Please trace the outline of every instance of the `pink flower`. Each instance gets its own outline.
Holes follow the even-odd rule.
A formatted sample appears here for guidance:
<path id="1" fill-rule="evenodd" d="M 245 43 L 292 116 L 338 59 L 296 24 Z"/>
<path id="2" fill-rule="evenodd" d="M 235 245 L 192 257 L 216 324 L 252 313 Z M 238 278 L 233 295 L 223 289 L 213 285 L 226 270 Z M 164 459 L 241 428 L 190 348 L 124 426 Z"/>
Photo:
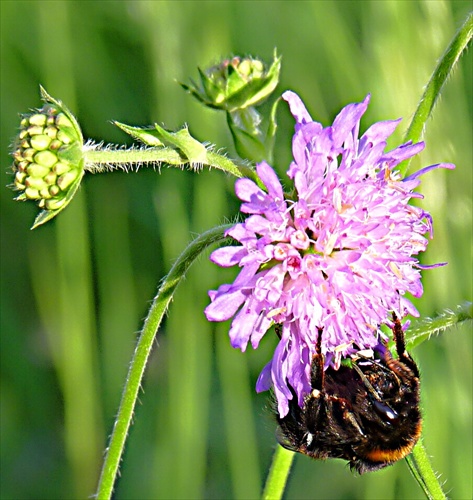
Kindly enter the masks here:
<path id="1" fill-rule="evenodd" d="M 273 169 L 264 161 L 256 167 L 266 192 L 249 179 L 238 179 L 235 188 L 238 198 L 242 200 L 241 211 L 249 217 L 226 232 L 240 244 L 221 248 L 212 253 L 211 260 L 222 267 L 238 265 L 241 270 L 235 281 L 209 293 L 212 302 L 205 311 L 208 320 L 215 321 L 233 319 L 230 331 L 231 346 L 245 350 L 249 341 L 255 349 L 272 324 L 280 324 L 281 336 L 272 359 L 262 371 L 256 386 L 258 392 L 273 387 L 281 417 L 286 416 L 292 387 L 302 407 L 305 395 L 310 391 L 309 372 L 317 336 L 317 328 L 323 328 L 322 348 L 328 363 L 337 368 L 342 358 L 363 349 L 372 349 L 379 345 L 380 325 L 388 322 L 392 311 L 399 317 L 419 314 L 404 294 L 420 297 L 423 291 L 417 254 L 425 250 L 428 242 L 424 235 L 428 232 L 432 237 L 432 220 L 427 212 L 409 204 L 410 199 L 422 197 L 412 191 L 420 184 L 419 175 L 433 168 L 454 168 L 453 164 L 439 164 L 431 166 L 403 179 L 393 170 L 400 162 L 417 154 L 425 147 L 423 143 L 407 143 L 385 153 L 386 139 L 394 132 L 399 120 L 374 123 L 359 139 L 359 122 L 368 105 L 369 95 L 360 103 L 350 104 L 341 110 L 331 126 L 325 128 L 311 118 L 300 98 L 292 91 L 283 94 L 296 121 L 293 143 L 293 160 L 287 172 L 295 187 L 295 195 L 287 198 Z"/>

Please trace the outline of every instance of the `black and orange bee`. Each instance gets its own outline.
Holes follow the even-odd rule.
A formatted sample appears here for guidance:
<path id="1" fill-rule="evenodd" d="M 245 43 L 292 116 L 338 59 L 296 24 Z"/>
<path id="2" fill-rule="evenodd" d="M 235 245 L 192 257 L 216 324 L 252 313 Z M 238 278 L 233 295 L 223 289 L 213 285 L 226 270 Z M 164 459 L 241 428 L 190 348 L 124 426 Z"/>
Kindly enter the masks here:
<path id="1" fill-rule="evenodd" d="M 415 362 L 405 349 L 404 333 L 399 319 L 393 314 L 393 332 L 398 357 L 394 358 L 386 347 L 380 359 L 360 357 L 352 362 L 351 366 L 342 366 L 337 370 L 330 368 L 324 371 L 325 358 L 321 351 L 322 328 L 318 330 L 318 339 L 311 365 L 311 392 L 306 396 L 303 407 L 299 407 L 295 393 L 289 403 L 289 412 L 283 419 L 277 415 L 278 426 L 277 435 L 279 443 L 286 448 L 309 456 L 316 459 L 339 458 L 347 460 L 351 469 L 361 474 L 383 468 L 407 456 L 412 450 L 421 434 L 422 420 L 419 407 L 420 391 L 419 371 Z"/>

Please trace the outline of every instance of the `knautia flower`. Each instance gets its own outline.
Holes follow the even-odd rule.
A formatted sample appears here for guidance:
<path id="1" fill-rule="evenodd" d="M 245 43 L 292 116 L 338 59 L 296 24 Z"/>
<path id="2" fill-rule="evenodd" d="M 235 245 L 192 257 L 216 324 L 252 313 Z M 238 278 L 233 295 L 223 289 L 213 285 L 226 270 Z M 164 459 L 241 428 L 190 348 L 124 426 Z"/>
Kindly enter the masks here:
<path id="1" fill-rule="evenodd" d="M 342 358 L 365 349 L 375 349 L 380 343 L 380 325 L 389 323 L 392 311 L 399 317 L 419 314 L 404 294 L 420 297 L 423 291 L 420 272 L 423 267 L 415 256 L 426 249 L 428 241 L 424 235 L 428 232 L 432 237 L 432 219 L 426 211 L 409 204 L 410 199 L 422 197 L 412 191 L 420 184 L 419 175 L 433 168 L 454 168 L 453 164 L 440 164 L 429 166 L 404 179 L 394 169 L 401 162 L 419 153 L 424 147 L 423 143 L 407 143 L 385 153 L 386 141 L 401 120 L 377 122 L 359 138 L 360 120 L 369 103 L 369 95 L 363 102 L 351 104 L 342 109 L 331 126 L 324 128 L 320 123 L 313 121 L 301 100 L 295 93 L 288 91 L 283 94 L 296 121 L 293 143 L 293 159 L 287 172 L 294 185 L 293 195 L 285 196 L 282 186 L 273 169 L 264 161 L 256 166 L 266 192 L 249 179 L 238 179 L 235 188 L 238 198 L 242 200 L 241 211 L 249 217 L 226 232 L 240 245 L 223 247 L 211 253 L 211 261 L 223 267 L 238 265 L 242 268 L 234 282 L 209 293 L 212 302 L 204 311 L 210 321 L 223 321 L 234 317 L 229 334 L 233 347 L 245 350 L 249 341 L 255 349 L 272 324 L 280 324 L 280 339 L 272 359 L 262 371 L 256 386 L 258 392 L 273 387 L 281 417 L 287 414 L 292 387 L 301 406 L 311 387 L 309 381 L 311 360 L 314 353 L 318 328 L 323 328 L 322 350 L 326 357 L 326 364 L 338 368 Z"/>
<path id="2" fill-rule="evenodd" d="M 35 221 L 34 227 L 45 222 L 62 210 L 71 200 L 79 185 L 84 172 L 83 139 L 79 126 L 71 112 L 59 101 L 49 96 L 45 90 L 41 87 L 41 95 L 45 103 L 43 107 L 23 116 L 20 126 L 20 130 L 15 141 L 12 155 L 14 159 L 12 169 L 15 176 L 13 188 L 21 192 L 15 200 L 32 200 L 37 201 L 39 207 L 44 209 Z"/>

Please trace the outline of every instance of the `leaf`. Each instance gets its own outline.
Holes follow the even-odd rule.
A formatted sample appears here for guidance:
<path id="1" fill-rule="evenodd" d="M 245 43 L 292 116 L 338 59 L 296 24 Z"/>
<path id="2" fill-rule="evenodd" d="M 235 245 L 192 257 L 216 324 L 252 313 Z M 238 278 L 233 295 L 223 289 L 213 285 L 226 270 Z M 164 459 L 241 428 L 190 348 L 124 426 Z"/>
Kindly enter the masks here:
<path id="1" fill-rule="evenodd" d="M 439 335 L 443 333 L 454 326 L 464 322 L 472 322 L 473 318 L 473 306 L 470 301 L 461 306 L 457 306 L 454 310 L 448 308 L 433 318 L 426 318 L 415 323 L 406 331 L 406 343 L 409 349 L 419 345 L 434 335 Z"/>
<path id="2" fill-rule="evenodd" d="M 136 149 L 126 150 L 119 149 L 104 151 L 86 151 L 88 163 L 86 167 L 89 172 L 99 172 L 113 169 L 112 164 L 132 164 L 165 163 L 175 166 L 183 166 L 189 162 L 193 167 L 204 165 L 224 171 L 238 178 L 245 176 L 249 177 L 258 182 L 260 182 L 253 168 L 246 163 L 236 162 L 221 154 L 215 152 L 198 141 L 190 135 L 186 127 L 174 133 L 168 131 L 158 125 L 153 129 L 130 126 L 114 121 L 115 125 L 136 139 L 151 147 L 143 150 Z M 101 164 L 106 164 L 102 168 Z"/>
<path id="3" fill-rule="evenodd" d="M 166 145 L 178 148 L 185 156 L 191 165 L 197 164 L 202 165 L 208 163 L 207 154 L 207 150 L 205 146 L 190 135 L 187 126 L 176 132 L 170 132 L 156 124 L 155 125 L 158 137 Z"/>
<path id="4" fill-rule="evenodd" d="M 155 130 L 151 128 L 144 128 L 131 126 L 121 123 L 117 121 L 113 121 L 112 123 L 131 136 L 147 145 L 155 147 L 164 146 L 164 144 L 158 138 Z"/>
<path id="5" fill-rule="evenodd" d="M 80 143 L 84 142 L 81 130 L 78 122 L 75 117 L 69 109 L 63 102 L 50 96 L 43 86 L 40 85 L 40 92 L 41 98 L 44 102 L 48 103 L 53 104 L 62 112 L 66 115 L 73 125 L 72 132 L 77 135 L 77 139 Z"/>

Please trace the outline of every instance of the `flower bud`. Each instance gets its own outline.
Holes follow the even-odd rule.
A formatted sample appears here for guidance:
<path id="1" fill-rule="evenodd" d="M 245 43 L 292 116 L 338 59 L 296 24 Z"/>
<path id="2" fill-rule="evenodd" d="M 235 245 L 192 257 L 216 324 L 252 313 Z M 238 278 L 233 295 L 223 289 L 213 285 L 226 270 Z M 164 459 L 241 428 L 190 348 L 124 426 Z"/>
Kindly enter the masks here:
<path id="1" fill-rule="evenodd" d="M 270 95 L 277 85 L 279 78 L 281 59 L 275 52 L 273 62 L 267 70 L 262 61 L 248 57 L 244 58 L 236 56 L 231 59 L 227 59 L 205 71 L 199 70 L 201 86 L 192 81 L 190 85 L 181 84 L 184 88 L 200 101 L 209 107 L 232 112 L 260 104 Z"/>
<path id="2" fill-rule="evenodd" d="M 83 139 L 79 126 L 72 114 L 64 105 L 47 94 L 45 90 L 41 87 L 41 95 L 45 103 L 43 107 L 23 116 L 20 125 L 20 130 L 15 141 L 12 155 L 14 160 L 12 167 L 14 175 L 13 189 L 21 193 L 15 199 L 20 200 L 36 200 L 39 207 L 44 209 L 37 218 L 33 227 L 43 223 L 53 217 L 68 204 L 78 187 L 84 172 Z"/>

